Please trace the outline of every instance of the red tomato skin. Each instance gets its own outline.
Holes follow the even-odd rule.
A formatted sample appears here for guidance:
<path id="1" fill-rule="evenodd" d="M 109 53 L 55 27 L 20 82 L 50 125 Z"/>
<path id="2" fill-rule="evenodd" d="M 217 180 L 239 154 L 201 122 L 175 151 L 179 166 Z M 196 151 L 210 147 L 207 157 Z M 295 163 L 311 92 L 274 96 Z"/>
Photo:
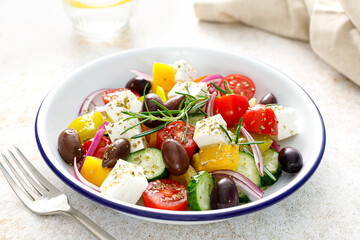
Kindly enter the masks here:
<path id="1" fill-rule="evenodd" d="M 231 95 L 224 95 L 215 99 L 213 107 L 213 111 L 215 115 L 216 114 L 220 113 L 227 124 L 228 129 L 229 128 L 236 125 L 239 121 L 240 119 L 249 108 L 249 104 L 248 100 L 245 96 L 233 94 L 229 94 Z"/>
<path id="2" fill-rule="evenodd" d="M 183 138 L 185 130 L 186 122 L 182 121 L 173 121 L 172 123 L 167 126 L 167 127 L 162 129 L 157 132 L 157 148 L 161 150 L 161 147 L 164 140 L 168 138 L 171 138 L 179 142 L 183 146 L 187 153 L 189 157 L 190 160 L 197 148 L 197 144 L 195 142 L 193 138 L 195 128 L 189 124 L 188 123 L 187 135 L 186 133 L 185 143 L 183 143 Z"/>
<path id="3" fill-rule="evenodd" d="M 247 110 L 243 117 L 243 126 L 247 131 L 256 133 L 276 136 L 278 133 L 278 126 L 276 116 L 273 110 L 272 109 L 261 104 L 257 104 L 248 110 Z"/>
<path id="4" fill-rule="evenodd" d="M 220 87 L 224 89 L 225 89 L 224 85 L 224 81 L 228 81 L 230 89 L 236 94 L 243 95 L 249 100 L 254 96 L 256 89 L 254 82 L 249 78 L 243 75 L 239 74 L 231 74 L 226 76 L 222 79 L 224 80 L 221 86 Z"/>
<path id="5" fill-rule="evenodd" d="M 141 96 L 136 92 L 132 90 L 125 88 L 116 88 L 114 89 L 109 89 L 104 91 L 102 95 L 102 96 L 104 103 L 105 104 L 106 104 L 115 99 L 116 99 L 119 93 L 126 90 L 130 90 L 137 98 Z"/>
<path id="6" fill-rule="evenodd" d="M 111 144 L 111 140 L 108 137 L 104 136 L 103 136 L 100 141 L 98 146 L 95 151 L 91 156 L 94 156 L 99 158 L 102 159 L 105 151 L 110 144 Z M 84 142 L 83 146 L 84 150 L 84 156 L 87 153 L 92 143 L 94 138 L 92 138 Z"/>
<path id="7" fill-rule="evenodd" d="M 150 182 L 146 190 L 142 194 L 144 206 L 153 208 L 169 210 L 184 211 L 187 209 L 187 200 L 186 187 L 180 183 L 174 180 L 168 179 L 160 179 Z"/>

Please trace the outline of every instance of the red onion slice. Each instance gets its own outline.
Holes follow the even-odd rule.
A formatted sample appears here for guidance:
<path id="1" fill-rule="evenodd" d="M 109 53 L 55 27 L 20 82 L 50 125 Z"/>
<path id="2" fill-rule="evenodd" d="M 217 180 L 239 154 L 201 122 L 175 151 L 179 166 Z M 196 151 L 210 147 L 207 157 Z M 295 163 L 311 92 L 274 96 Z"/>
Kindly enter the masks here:
<path id="1" fill-rule="evenodd" d="M 213 107 L 214 101 L 217 95 L 217 93 L 215 92 L 213 92 L 210 97 L 206 105 L 205 110 L 205 111 L 208 116 L 206 117 L 210 117 L 213 116 Z"/>
<path id="2" fill-rule="evenodd" d="M 252 150 L 256 165 L 260 175 L 263 177 L 264 175 L 264 164 L 262 154 L 258 145 L 256 144 L 252 144 L 250 145 L 252 149 Z M 248 142 L 253 142 L 255 141 L 248 131 L 243 127 L 242 126 L 240 130 L 242 134 L 243 135 L 244 135 Z"/>
<path id="3" fill-rule="evenodd" d="M 82 176 L 77 167 L 76 160 L 76 158 L 74 158 L 74 166 L 73 164 L 74 174 L 75 178 L 85 185 L 91 188 L 96 191 L 101 192 L 100 189 L 100 188 L 93 184 L 89 182 Z"/>
<path id="4" fill-rule="evenodd" d="M 87 156 L 91 156 L 95 151 L 99 144 L 101 139 L 103 136 L 106 130 L 106 127 L 104 127 L 110 123 L 107 121 L 105 121 L 98 129 L 93 140 L 92 144 L 90 146 L 88 151 L 83 159 L 79 168 L 79 170 L 81 170 Z"/>
<path id="5" fill-rule="evenodd" d="M 208 76 L 201 80 L 200 82 L 209 82 L 216 79 L 223 79 L 223 76 L 219 75 L 211 75 L 209 76 Z"/>
<path id="6" fill-rule="evenodd" d="M 207 77 L 200 81 L 202 82 L 209 83 L 211 82 L 215 84 L 220 87 L 223 81 L 223 77 L 220 75 L 211 75 Z M 210 92 L 214 92 L 217 90 L 211 85 L 210 84 L 209 90 Z"/>
<path id="7" fill-rule="evenodd" d="M 279 144 L 273 140 L 271 147 L 276 151 L 279 152 L 281 151 L 281 148 Z"/>
<path id="8" fill-rule="evenodd" d="M 152 82 L 153 78 L 150 76 L 146 74 L 136 70 L 130 69 L 130 73 L 131 72 L 136 75 L 144 79 L 145 80 L 150 81 L 148 82 Z"/>
<path id="9" fill-rule="evenodd" d="M 106 89 L 100 89 L 91 93 L 86 97 L 81 106 L 78 113 L 79 116 L 88 112 L 94 109 L 95 107 L 104 105 L 103 99 L 102 98 L 102 94 Z"/>
<path id="10" fill-rule="evenodd" d="M 255 201 L 261 199 L 263 196 L 263 191 L 255 184 L 249 179 L 243 175 L 237 172 L 230 170 L 216 170 L 212 172 L 211 172 L 214 179 L 219 179 L 223 177 L 231 177 L 234 181 L 239 190 L 243 192 L 251 201 Z"/>

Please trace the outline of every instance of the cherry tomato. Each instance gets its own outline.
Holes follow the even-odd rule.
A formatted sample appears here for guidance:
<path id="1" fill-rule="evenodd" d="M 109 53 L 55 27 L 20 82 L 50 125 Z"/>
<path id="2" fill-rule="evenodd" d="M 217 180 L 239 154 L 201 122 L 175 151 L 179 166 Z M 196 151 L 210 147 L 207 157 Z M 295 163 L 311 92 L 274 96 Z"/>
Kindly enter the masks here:
<path id="1" fill-rule="evenodd" d="M 183 143 L 183 138 L 186 127 L 186 122 L 182 121 L 174 121 L 166 127 L 157 132 L 157 148 L 160 149 L 164 140 L 168 138 L 171 138 L 177 141 L 182 144 L 182 145 L 185 149 L 189 157 L 190 160 L 197 148 L 197 144 L 195 142 L 193 138 L 195 128 L 189 124 L 188 125 L 187 131 L 185 139 L 185 143 Z"/>
<path id="2" fill-rule="evenodd" d="M 141 96 L 135 91 L 125 88 L 117 88 L 115 89 L 111 89 L 105 90 L 102 95 L 102 96 L 104 103 L 105 104 L 106 104 L 113 100 L 117 98 L 120 92 L 127 90 L 130 90 L 137 98 Z"/>
<path id="3" fill-rule="evenodd" d="M 261 134 L 273 135 L 277 135 L 278 133 L 278 126 L 276 117 L 274 112 L 271 108 L 261 104 L 257 104 L 254 106 L 246 111 L 243 117 L 243 125 L 246 130 L 250 132 L 253 132 Z"/>
<path id="4" fill-rule="evenodd" d="M 233 94 L 229 94 L 231 95 L 226 95 L 219 97 L 214 100 L 214 103 L 213 108 L 214 114 L 221 114 L 223 118 L 226 121 L 228 129 L 229 128 L 238 124 L 238 123 L 240 119 L 248 109 L 249 108 L 249 104 L 248 100 L 245 96 Z"/>
<path id="5" fill-rule="evenodd" d="M 229 84 L 230 89 L 236 94 L 243 95 L 249 100 L 250 99 L 254 96 L 255 90 L 256 90 L 254 82 L 249 78 L 243 75 L 237 74 L 231 74 L 226 76 L 223 80 L 228 82 Z M 224 81 L 221 86 L 221 88 L 225 89 L 224 86 Z"/>
<path id="6" fill-rule="evenodd" d="M 111 144 L 111 140 L 108 137 L 104 136 L 100 139 L 100 140 L 99 144 L 96 149 L 94 153 L 94 154 L 90 155 L 101 159 L 102 159 L 105 151 L 110 144 Z M 88 140 L 83 144 L 84 151 L 84 155 L 87 153 L 94 139 L 95 138 L 92 138 Z"/>
<path id="7" fill-rule="evenodd" d="M 185 186 L 174 180 L 168 179 L 159 179 L 154 181 L 150 182 L 147 188 L 142 194 L 144 205 L 147 207 L 169 210 L 175 210 L 182 211 L 187 209 L 187 197 L 186 190 Z"/>

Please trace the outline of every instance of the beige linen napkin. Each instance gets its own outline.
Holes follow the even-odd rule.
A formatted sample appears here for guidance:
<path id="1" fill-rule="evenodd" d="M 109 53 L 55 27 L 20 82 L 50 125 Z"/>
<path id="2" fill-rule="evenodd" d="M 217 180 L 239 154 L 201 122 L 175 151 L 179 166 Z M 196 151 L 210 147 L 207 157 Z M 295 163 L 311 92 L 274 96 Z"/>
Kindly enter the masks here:
<path id="1" fill-rule="evenodd" d="M 307 41 L 309 42 L 314 52 L 326 62 L 357 84 L 360 85 L 360 0 L 194 0 L 194 6 L 195 14 L 200 20 L 222 22 L 241 22 L 248 25 L 287 37 Z"/>

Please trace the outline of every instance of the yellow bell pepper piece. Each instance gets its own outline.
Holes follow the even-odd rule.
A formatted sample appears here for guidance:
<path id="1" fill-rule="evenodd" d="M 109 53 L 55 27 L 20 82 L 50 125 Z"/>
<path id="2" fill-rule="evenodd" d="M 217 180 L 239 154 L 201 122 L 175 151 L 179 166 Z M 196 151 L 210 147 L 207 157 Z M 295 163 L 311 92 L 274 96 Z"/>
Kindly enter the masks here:
<path id="1" fill-rule="evenodd" d="M 202 149 L 199 152 L 199 162 L 198 171 L 205 171 L 210 172 L 215 170 L 226 169 L 235 171 L 237 168 L 239 160 L 239 147 L 236 145 L 230 145 L 220 144 L 218 145 Z"/>
<path id="2" fill-rule="evenodd" d="M 166 102 L 167 100 L 167 98 L 165 92 L 163 88 L 159 86 L 156 86 L 156 94 L 160 97 L 163 102 Z"/>
<path id="3" fill-rule="evenodd" d="M 191 177 L 196 175 L 197 173 L 195 169 L 190 165 L 186 173 L 182 175 L 178 176 L 173 176 L 175 175 L 170 174 L 170 179 L 175 180 L 179 182 L 185 186 L 186 187 L 191 179 Z"/>
<path id="4" fill-rule="evenodd" d="M 100 187 L 103 182 L 107 177 L 109 173 L 112 169 L 110 168 L 103 168 L 101 164 L 102 164 L 102 160 L 96 157 L 88 156 L 87 156 L 80 172 L 83 177 L 88 181 L 93 184 L 99 187 Z"/>
<path id="5" fill-rule="evenodd" d="M 141 102 L 143 102 L 144 96 L 141 96 L 137 99 Z"/>
<path id="6" fill-rule="evenodd" d="M 196 172 L 199 172 L 199 164 L 200 166 L 199 157 L 199 153 L 195 153 L 192 157 L 190 161 L 190 165 L 194 168 Z"/>
<path id="7" fill-rule="evenodd" d="M 259 144 L 258 145 L 260 149 L 261 153 L 263 153 L 269 149 L 273 142 L 272 138 L 268 135 L 253 133 L 251 133 L 251 134 L 254 139 L 254 141 L 261 141 L 265 143 Z"/>
<path id="8" fill-rule="evenodd" d="M 76 119 L 70 124 L 68 128 L 74 128 L 78 133 L 82 142 L 84 142 L 88 139 L 94 137 L 99 127 L 104 123 L 104 119 L 100 112 L 92 112 L 81 116 Z"/>
<path id="9" fill-rule="evenodd" d="M 158 86 L 162 87 L 165 92 L 166 96 L 175 84 L 175 71 L 173 67 L 169 65 L 160 63 L 154 63 L 153 68 L 153 76 L 152 87 L 151 89 L 153 93 L 156 93 L 156 87 Z"/>

